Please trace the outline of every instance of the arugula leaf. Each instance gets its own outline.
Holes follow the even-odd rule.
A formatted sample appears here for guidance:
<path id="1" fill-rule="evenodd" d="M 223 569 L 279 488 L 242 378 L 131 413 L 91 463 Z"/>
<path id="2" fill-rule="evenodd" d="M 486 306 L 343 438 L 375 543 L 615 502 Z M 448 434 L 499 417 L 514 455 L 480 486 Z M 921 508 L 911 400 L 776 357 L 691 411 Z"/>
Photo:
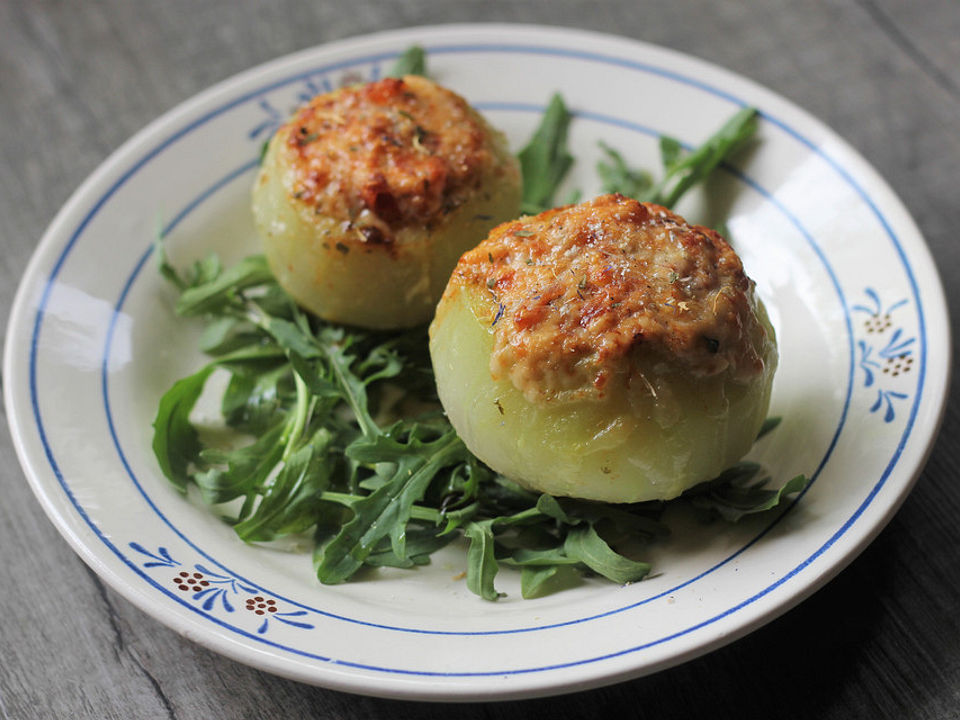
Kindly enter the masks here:
<path id="1" fill-rule="evenodd" d="M 236 301 L 239 292 L 247 288 L 262 284 L 273 279 L 272 275 L 263 256 L 252 256 L 244 259 L 227 270 L 211 276 L 211 269 L 207 268 L 197 273 L 198 281 L 185 289 L 176 305 L 176 312 L 183 316 L 195 316 L 217 311 L 227 304 Z"/>
<path id="2" fill-rule="evenodd" d="M 215 366 L 210 364 L 193 374 L 177 381 L 161 398 L 157 415 L 153 423 L 154 435 L 152 447 L 161 469 L 165 476 L 181 491 L 185 491 L 190 478 L 188 471 L 189 467 L 198 460 L 202 449 L 198 433 L 188 418 Z"/>
<path id="3" fill-rule="evenodd" d="M 285 430 L 285 423 L 279 423 L 256 439 L 252 444 L 228 451 L 209 448 L 202 451 L 201 456 L 206 469 L 195 474 L 193 479 L 199 488 L 205 501 L 212 504 L 228 502 L 236 498 L 250 494 L 260 488 L 280 459 L 284 448 L 277 443 Z"/>
<path id="4" fill-rule="evenodd" d="M 169 282 L 182 292 L 189 285 L 169 262 L 163 242 L 160 229 L 158 231 L 153 246 L 154 253 L 157 259 L 158 267 L 160 274 Z"/>
<path id="5" fill-rule="evenodd" d="M 277 344 L 288 353 L 293 353 L 305 359 L 318 357 L 321 352 L 312 336 L 306 335 L 296 323 L 280 318 L 270 316 L 261 321 L 261 327 L 269 333 Z"/>
<path id="6" fill-rule="evenodd" d="M 673 208 L 688 190 L 705 180 L 716 167 L 744 144 L 755 133 L 758 111 L 754 108 L 747 107 L 742 109 L 729 118 L 723 126 L 692 152 L 684 156 L 680 143 L 672 138 L 661 138 L 661 155 L 664 165 L 664 175 L 661 181 L 639 199 Z"/>
<path id="7" fill-rule="evenodd" d="M 683 146 L 678 140 L 669 136 L 664 135 L 660 137 L 659 145 L 661 162 L 662 166 L 665 170 L 671 168 L 679 162 L 683 154 Z"/>
<path id="8" fill-rule="evenodd" d="M 355 358 L 345 352 L 344 346 L 329 339 L 317 345 L 329 368 L 331 379 L 338 389 L 341 396 L 352 412 L 364 436 L 368 438 L 376 437 L 382 432 L 372 418 L 368 408 L 367 385 L 380 377 L 376 372 L 365 378 L 356 375 L 351 368 Z"/>
<path id="9" fill-rule="evenodd" d="M 729 118 L 721 128 L 690 153 L 686 153 L 681 143 L 674 138 L 665 135 L 660 137 L 659 144 L 661 162 L 663 167 L 663 177 L 657 184 L 653 184 L 650 175 L 644 171 L 630 168 L 621 154 L 603 142 L 599 143 L 607 158 L 598 162 L 596 169 L 601 182 L 602 191 L 608 193 L 618 192 L 627 196 L 673 208 L 691 188 L 703 182 L 721 163 L 742 146 L 755 133 L 757 112 L 755 108 L 744 108 Z"/>
<path id="10" fill-rule="evenodd" d="M 536 505 L 537 510 L 546 515 L 566 525 L 575 525 L 581 522 L 580 518 L 572 517 L 566 513 L 558 500 L 551 495 L 543 494 L 538 499 Z"/>
<path id="11" fill-rule="evenodd" d="M 578 582 L 580 575 L 574 567 L 561 565 L 539 566 L 526 566 L 521 569 L 521 596 L 525 599 L 531 599 L 543 596 L 573 586 Z"/>
<path id="12" fill-rule="evenodd" d="M 221 413 L 227 425 L 237 430 L 255 435 L 261 435 L 280 421 L 285 412 L 283 383 L 289 375 L 289 368 L 282 364 L 278 366 L 275 362 L 269 365 L 259 363 L 256 371 L 251 371 L 249 365 L 243 363 L 235 368 L 221 399 Z"/>
<path id="13" fill-rule="evenodd" d="M 210 321 L 204 330 L 199 342 L 199 349 L 207 354 L 216 356 L 259 342 L 259 334 L 250 331 L 254 328 L 242 319 L 234 317 L 220 317 Z"/>
<path id="14" fill-rule="evenodd" d="M 632 560 L 614 551 L 598 533 L 592 525 L 574 527 L 568 532 L 563 548 L 567 555 L 578 560 L 595 572 L 616 583 L 624 584 L 640 580 L 648 574 L 651 568 L 650 564 Z"/>
<path id="15" fill-rule="evenodd" d="M 803 475 L 797 475 L 776 490 L 764 488 L 771 479 L 762 472 L 762 467 L 755 463 L 741 462 L 726 471 L 715 479 L 691 489 L 684 497 L 695 507 L 722 518 L 730 522 L 737 522 L 745 515 L 763 512 L 777 507 L 785 496 L 803 491 L 809 483 L 809 479 Z"/>
<path id="16" fill-rule="evenodd" d="M 381 542 L 382 550 L 378 550 L 370 554 L 364 564 L 376 567 L 389 567 L 408 568 L 429 563 L 430 555 L 447 545 L 453 539 L 454 535 L 442 535 L 435 526 L 407 528 L 407 557 L 401 559 L 393 551 L 389 542 Z"/>
<path id="17" fill-rule="evenodd" d="M 619 535 L 641 539 L 652 539 L 669 535 L 669 529 L 658 520 L 663 504 L 659 502 L 640 503 L 632 505 L 613 504 L 567 498 L 557 501 L 573 521 L 567 524 L 578 524 L 581 519 L 593 525 L 606 525 Z"/>
<path id="18" fill-rule="evenodd" d="M 528 143 L 517 155 L 522 170 L 523 188 L 521 211 L 527 214 L 536 214 L 552 207 L 555 193 L 575 160 L 567 148 L 567 139 L 568 129 L 572 116 L 559 94 L 553 94 L 538 127 Z"/>
<path id="19" fill-rule="evenodd" d="M 617 193 L 636 198 L 647 192 L 653 184 L 652 178 L 648 172 L 629 168 L 626 162 L 620 153 L 601 141 L 599 145 L 604 152 L 608 161 L 600 160 L 596 166 L 596 171 L 601 181 L 601 190 L 605 193 Z"/>
<path id="20" fill-rule="evenodd" d="M 576 565 L 582 562 L 576 557 L 568 556 L 562 546 L 545 549 L 520 548 L 501 560 L 506 564 L 524 567 L 553 566 L 558 565 Z"/>
<path id="21" fill-rule="evenodd" d="M 411 514 L 413 504 L 420 500 L 430 482 L 443 467 L 462 458 L 465 450 L 459 438 L 452 431 L 438 440 L 428 444 L 410 443 L 411 453 L 403 456 L 396 464 L 395 471 L 389 481 L 373 492 L 353 504 L 354 516 L 322 551 L 316 574 L 323 584 L 334 584 L 345 581 L 359 569 L 380 540 L 389 535 L 391 539 L 393 552 L 403 560 L 406 556 L 403 531 Z"/>
<path id="22" fill-rule="evenodd" d="M 398 58 L 393 66 L 388 73 L 387 77 L 399 78 L 408 75 L 426 76 L 426 53 L 422 47 L 415 45 L 410 47 Z"/>
<path id="23" fill-rule="evenodd" d="M 305 384 L 310 392 L 315 396 L 323 398 L 334 398 L 339 397 L 340 392 L 335 383 L 326 378 L 321 376 L 315 365 L 296 352 L 291 350 L 288 355 L 291 366 Z"/>
<path id="24" fill-rule="evenodd" d="M 548 582 L 556 577 L 557 573 L 561 570 L 560 566 L 552 565 L 544 566 L 523 567 L 521 573 L 521 596 L 525 599 L 531 599 L 539 596 Z"/>
<path id="25" fill-rule="evenodd" d="M 261 501 L 253 514 L 235 526 L 235 531 L 245 542 L 268 541 L 282 536 L 306 531 L 315 525 L 317 507 L 321 501 L 321 494 L 329 485 L 333 467 L 328 457 L 334 436 L 327 428 L 320 428 L 306 445 L 301 447 L 289 457 L 281 470 L 265 492 Z"/>
<path id="26" fill-rule="evenodd" d="M 495 590 L 494 579 L 499 569 L 495 554 L 495 542 L 492 528 L 493 519 L 469 523 L 465 528 L 465 536 L 470 542 L 467 553 L 467 586 L 470 591 L 486 600 L 492 601 L 498 599 L 501 595 Z"/>
<path id="27" fill-rule="evenodd" d="M 763 437 L 780 425 L 782 418 L 778 416 L 770 416 L 765 419 L 758 433 L 757 440 Z"/>

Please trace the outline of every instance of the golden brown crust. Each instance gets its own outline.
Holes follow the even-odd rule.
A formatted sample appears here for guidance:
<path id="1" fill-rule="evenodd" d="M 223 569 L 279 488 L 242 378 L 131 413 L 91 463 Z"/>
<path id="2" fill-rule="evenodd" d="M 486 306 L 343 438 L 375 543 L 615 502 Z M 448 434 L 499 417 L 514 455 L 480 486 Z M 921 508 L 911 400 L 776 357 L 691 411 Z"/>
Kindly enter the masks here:
<path id="1" fill-rule="evenodd" d="M 496 161 L 490 142 L 490 129 L 460 96 L 423 78 L 411 76 L 402 79 L 388 78 L 318 96 L 302 109 L 278 132 L 278 141 L 292 171 L 291 196 L 304 208 L 353 225 L 363 241 L 372 245 L 393 243 L 396 229 L 413 226 L 428 226 L 459 205 L 469 193 L 475 190 Z"/>
<path id="2" fill-rule="evenodd" d="M 727 372 L 733 380 L 748 381 L 763 370 L 762 349 L 767 336 L 756 315 L 753 287 L 733 249 L 717 232 L 689 224 L 666 208 L 610 194 L 582 204 L 560 208 L 500 225 L 475 249 L 464 254 L 454 273 L 447 292 L 468 288 L 473 296 L 488 298 L 495 340 L 490 369 L 495 378 L 506 376 L 531 400 L 541 402 L 557 397 L 602 397 L 622 386 L 645 380 L 633 372 L 640 357 L 648 367 L 659 360 L 701 377 Z"/>

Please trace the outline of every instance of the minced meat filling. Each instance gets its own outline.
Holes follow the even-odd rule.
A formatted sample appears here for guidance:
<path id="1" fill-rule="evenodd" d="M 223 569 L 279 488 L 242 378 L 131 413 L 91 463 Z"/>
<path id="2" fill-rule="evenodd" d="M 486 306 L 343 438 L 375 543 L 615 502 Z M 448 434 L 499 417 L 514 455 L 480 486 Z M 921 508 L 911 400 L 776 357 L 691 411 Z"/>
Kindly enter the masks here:
<path id="1" fill-rule="evenodd" d="M 460 96 L 425 79 L 410 77 L 402 79 L 388 78 L 318 96 L 294 116 L 280 131 L 293 173 L 291 192 L 294 198 L 317 213 L 348 222 L 358 221 L 358 227 L 365 228 L 371 242 L 391 242 L 393 230 L 412 225 L 428 225 L 460 204 L 466 196 L 480 185 L 483 173 L 495 162 L 485 124 Z"/>
<path id="2" fill-rule="evenodd" d="M 506 377 L 533 402 L 558 397 L 601 397 L 638 378 L 632 377 L 636 359 L 643 356 L 702 377 L 725 373 L 739 382 L 751 379 L 763 370 L 762 350 L 765 333 L 756 316 L 753 286 L 733 248 L 714 230 L 692 225 L 665 208 L 616 195 L 606 195 L 582 204 L 560 208 L 500 225 L 475 249 L 465 254 L 454 273 L 454 285 L 470 286 L 488 295 L 495 309 L 493 317 L 494 349 L 490 367 L 494 378 Z"/>

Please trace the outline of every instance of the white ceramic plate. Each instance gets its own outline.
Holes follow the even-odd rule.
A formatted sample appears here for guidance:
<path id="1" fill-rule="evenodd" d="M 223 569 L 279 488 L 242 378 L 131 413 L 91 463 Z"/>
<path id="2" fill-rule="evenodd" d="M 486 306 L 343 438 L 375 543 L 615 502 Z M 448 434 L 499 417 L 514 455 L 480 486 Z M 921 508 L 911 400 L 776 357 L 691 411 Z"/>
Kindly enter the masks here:
<path id="1" fill-rule="evenodd" d="M 134 604 L 184 635 L 232 658 L 298 680 L 353 692 L 421 699 L 511 698 L 577 690 L 653 672 L 727 643 L 785 611 L 832 577 L 874 537 L 907 494 L 935 437 L 947 387 L 949 331 L 940 283 L 923 240 L 902 205 L 872 169 L 830 130 L 782 98 L 738 76 L 674 52 L 608 36 L 556 29 L 482 25 L 413 29 L 335 43 L 278 60 L 219 85 L 163 116 L 122 147 L 85 182 L 51 224 L 23 278 L 11 318 L 5 356 L 6 402 L 15 442 L 27 477 L 49 516 L 85 561 Z M 762 110 L 758 144 L 679 209 L 692 219 L 709 221 L 723 215 L 777 327 L 782 358 L 771 411 L 785 420 L 753 453 L 780 481 L 802 472 L 814 477 L 810 490 L 783 514 L 705 527 L 674 516 L 674 538 L 650 550 L 658 575 L 625 588 L 597 581 L 539 600 L 520 600 L 517 579 L 506 572 L 497 582 L 507 597 L 493 604 L 479 600 L 463 587 L 463 546 L 449 547 L 431 566 L 328 588 L 313 579 L 309 555 L 244 546 L 223 523 L 167 486 L 151 455 L 151 426 L 159 396 L 174 380 L 199 366 L 195 327 L 172 316 L 172 293 L 155 270 L 150 249 L 158 226 L 165 228 L 170 259 L 181 266 L 216 249 L 229 261 L 256 250 L 247 198 L 262 141 L 297 104 L 319 91 L 386 72 L 399 52 L 416 42 L 428 49 L 431 76 L 466 96 L 519 146 L 533 129 L 552 91 L 560 91 L 577 115 L 570 133 L 578 163 L 567 184 L 591 194 L 598 189 L 593 169 L 601 137 L 641 167 L 657 168 L 658 133 L 696 145 L 743 104 Z"/>

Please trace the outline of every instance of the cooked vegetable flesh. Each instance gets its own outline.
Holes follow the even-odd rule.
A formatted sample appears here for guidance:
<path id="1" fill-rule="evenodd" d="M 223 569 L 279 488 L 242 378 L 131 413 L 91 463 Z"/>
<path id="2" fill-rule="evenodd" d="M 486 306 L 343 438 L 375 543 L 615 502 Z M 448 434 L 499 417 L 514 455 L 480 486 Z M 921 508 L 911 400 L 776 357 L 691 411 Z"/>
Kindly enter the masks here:
<path id="1" fill-rule="evenodd" d="M 527 486 L 551 494 L 619 502 L 668 499 L 722 471 L 747 453 L 766 415 L 777 357 L 773 330 L 736 253 L 715 231 L 690 224 L 663 207 L 609 194 L 588 202 L 499 225 L 481 245 L 464 255 L 452 276 L 431 329 L 431 351 L 441 399 L 453 424 L 471 451 L 494 469 Z"/>
<path id="2" fill-rule="evenodd" d="M 478 243 L 495 224 L 518 214 L 520 195 L 519 164 L 509 153 L 505 139 L 458 95 L 422 77 L 408 76 L 348 87 L 316 97 L 277 132 L 269 145 L 253 191 L 253 214 L 270 266 L 283 287 L 302 305 L 323 319 L 378 329 L 412 326 L 429 320 L 451 270 L 461 253 Z"/>

